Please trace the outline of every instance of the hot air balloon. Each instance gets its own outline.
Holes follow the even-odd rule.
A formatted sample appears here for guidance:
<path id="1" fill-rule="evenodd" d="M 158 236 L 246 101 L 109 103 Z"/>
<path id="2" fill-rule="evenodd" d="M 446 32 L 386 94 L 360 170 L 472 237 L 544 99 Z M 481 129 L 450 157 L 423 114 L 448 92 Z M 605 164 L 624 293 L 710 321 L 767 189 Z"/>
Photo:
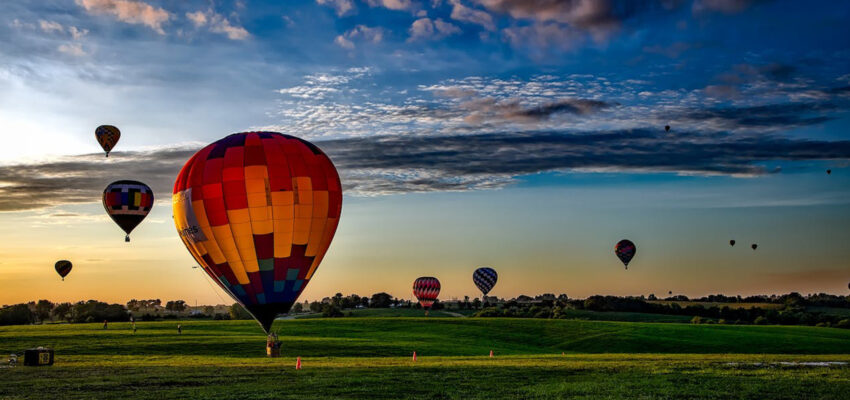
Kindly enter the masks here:
<path id="1" fill-rule="evenodd" d="M 489 292 L 495 285 L 497 281 L 498 276 L 495 270 L 489 267 L 480 267 L 474 271 L 473 276 L 473 280 L 475 285 L 480 289 L 485 297 Z"/>
<path id="2" fill-rule="evenodd" d="M 97 127 L 95 131 L 95 135 L 96 139 L 106 153 L 106 157 L 108 157 L 108 154 L 117 143 L 120 138 L 120 131 L 117 127 L 110 125 L 102 125 Z"/>
<path id="3" fill-rule="evenodd" d="M 60 260 L 55 263 L 55 269 L 64 282 L 64 278 L 68 275 L 72 268 L 72 263 L 67 260 Z"/>
<path id="4" fill-rule="evenodd" d="M 420 277 L 415 280 L 413 284 L 413 294 L 418 299 L 421 306 L 426 309 L 426 316 L 428 312 L 427 309 L 431 307 L 437 298 L 441 287 L 439 280 L 433 277 Z"/>
<path id="5" fill-rule="evenodd" d="M 831 169 L 827 169 L 826 171 L 829 176 L 831 173 Z"/>
<path id="6" fill-rule="evenodd" d="M 634 256 L 636 252 L 636 247 L 633 242 L 627 239 L 623 239 L 616 244 L 614 250 L 616 255 L 623 263 L 627 269 L 629 263 Z"/>
<path id="7" fill-rule="evenodd" d="M 668 132 L 670 131 L 670 127 L 669 125 L 665 125 L 665 131 Z"/>
<path id="8" fill-rule="evenodd" d="M 122 180 L 111 183 L 107 186 L 103 193 L 103 204 L 105 209 L 115 223 L 121 227 L 126 233 L 125 241 L 130 242 L 129 235 L 138 224 L 141 223 L 150 211 L 154 202 L 154 194 L 150 187 L 143 183 L 137 181 L 127 180 Z"/>
<path id="9" fill-rule="evenodd" d="M 668 295 L 672 295 L 672 291 L 668 291 Z"/>
<path id="10" fill-rule="evenodd" d="M 730 246 L 734 246 L 736 242 L 734 239 L 729 241 Z"/>
<path id="11" fill-rule="evenodd" d="M 757 249 L 758 245 L 754 243 L 751 246 L 752 249 L 755 250 Z"/>
<path id="12" fill-rule="evenodd" d="M 175 182 L 172 199 L 174 222 L 181 239 L 198 264 L 232 297 L 249 311 L 268 334 L 276 315 L 288 312 L 315 273 L 333 238 L 341 215 L 342 195 L 339 177 L 331 160 L 314 144 L 295 137 L 272 132 L 250 132 L 232 134 L 201 149 L 184 165 Z"/>

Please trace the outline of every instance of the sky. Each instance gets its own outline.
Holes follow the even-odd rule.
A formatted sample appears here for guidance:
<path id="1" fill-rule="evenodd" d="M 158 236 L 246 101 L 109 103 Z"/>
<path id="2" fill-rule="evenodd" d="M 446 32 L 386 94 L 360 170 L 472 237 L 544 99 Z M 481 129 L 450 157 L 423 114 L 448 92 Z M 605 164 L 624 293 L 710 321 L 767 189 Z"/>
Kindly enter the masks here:
<path id="1" fill-rule="evenodd" d="M 55 301 L 99 300 L 123 303 L 132 298 L 184 299 L 191 304 L 231 303 L 194 264 L 171 223 L 170 191 L 181 166 L 200 148 L 233 132 L 269 130 L 301 137 L 323 148 L 339 169 L 344 189 L 342 218 L 330 250 L 300 299 L 314 300 L 337 293 L 367 295 L 382 291 L 409 300 L 414 278 L 433 275 L 442 281 L 441 299 L 480 295 L 470 277 L 476 266 L 492 266 L 500 275 L 492 295 L 509 298 L 520 294 L 561 293 L 580 298 L 591 295 L 707 294 L 846 293 L 850 274 L 850 58 L 850 3 L 829 1 L 729 0 L 439 0 L 167 1 L 145 0 L 5 0 L 0 7 L 0 305 L 46 298 Z M 103 187 L 117 179 L 138 179 L 153 187 L 158 202 L 128 244 L 99 204 Z M 123 136 L 111 156 L 105 159 L 93 136 L 94 129 L 103 123 L 119 126 Z M 614 256 L 613 245 L 625 237 L 637 243 L 637 253 L 627 271 Z M 52 268 L 57 259 L 71 259 L 75 268 L 63 283 Z"/>

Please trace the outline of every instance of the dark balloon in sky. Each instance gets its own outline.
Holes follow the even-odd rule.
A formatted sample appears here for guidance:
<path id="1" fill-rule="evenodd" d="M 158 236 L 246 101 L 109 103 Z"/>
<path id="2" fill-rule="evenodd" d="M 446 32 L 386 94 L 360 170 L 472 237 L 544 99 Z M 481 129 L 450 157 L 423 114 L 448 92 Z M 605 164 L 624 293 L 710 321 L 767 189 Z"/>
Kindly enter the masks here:
<path id="1" fill-rule="evenodd" d="M 752 249 L 755 250 L 757 249 L 758 245 L 758 244 L 753 243 L 751 246 Z"/>
<path id="2" fill-rule="evenodd" d="M 736 241 L 734 240 L 730 240 L 729 242 L 730 246 L 734 246 L 736 243 Z"/>
<path id="3" fill-rule="evenodd" d="M 665 126 L 665 131 L 668 132 L 670 131 L 670 126 L 668 125 Z"/>
<path id="4" fill-rule="evenodd" d="M 120 138 L 120 131 L 117 127 L 110 125 L 102 125 L 97 127 L 95 131 L 95 135 L 96 139 L 106 153 L 106 157 L 108 157 L 109 153 L 114 147 L 117 143 Z"/>
<path id="5" fill-rule="evenodd" d="M 826 171 L 828 175 L 830 175 L 832 171 L 830 170 L 832 169 L 829 169 Z"/>
<path id="6" fill-rule="evenodd" d="M 485 297 L 489 292 L 495 285 L 498 279 L 498 275 L 494 269 L 489 267 L 482 267 L 475 270 L 473 274 L 473 281 Z"/>
<path id="7" fill-rule="evenodd" d="M 64 277 L 66 277 L 70 272 L 72 268 L 72 263 L 67 260 L 60 260 L 55 263 L 55 269 L 64 282 Z"/>
<path id="8" fill-rule="evenodd" d="M 616 255 L 621 261 L 625 266 L 626 270 L 628 267 L 628 265 L 634 256 L 636 252 L 636 247 L 634 243 L 627 239 L 623 239 L 616 244 L 614 249 Z"/>

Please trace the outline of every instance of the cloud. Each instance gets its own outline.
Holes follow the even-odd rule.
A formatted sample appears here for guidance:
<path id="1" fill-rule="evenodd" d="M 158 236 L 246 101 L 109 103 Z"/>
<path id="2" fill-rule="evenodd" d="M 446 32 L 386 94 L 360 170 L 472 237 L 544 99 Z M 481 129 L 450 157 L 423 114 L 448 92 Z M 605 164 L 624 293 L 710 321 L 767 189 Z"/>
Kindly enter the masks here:
<path id="1" fill-rule="evenodd" d="M 81 43 L 75 42 L 63 44 L 58 47 L 58 50 L 63 53 L 69 55 L 76 57 L 80 57 L 84 56 L 88 54 L 83 48 Z"/>
<path id="2" fill-rule="evenodd" d="M 364 25 L 357 25 L 352 29 L 343 34 L 336 37 L 334 42 L 339 46 L 348 49 L 354 49 L 355 45 L 353 41 L 357 40 L 375 43 L 380 43 L 383 39 L 385 32 L 381 27 L 371 27 Z"/>
<path id="3" fill-rule="evenodd" d="M 200 11 L 186 13 L 186 16 L 193 24 L 197 28 L 208 26 L 212 32 L 225 34 L 230 40 L 245 40 L 251 35 L 247 30 L 240 26 L 232 25 L 230 21 L 210 8 L 206 12 Z"/>
<path id="4" fill-rule="evenodd" d="M 850 160 L 850 141 L 825 141 L 793 139 L 775 135 L 735 135 L 723 132 L 702 134 L 683 131 L 671 136 L 658 129 L 638 129 L 626 131 L 601 131 L 585 133 L 571 133 L 562 131 L 508 132 L 468 135 L 402 135 L 347 138 L 314 142 L 329 155 L 339 170 L 347 194 L 366 196 L 396 193 L 479 190 L 505 187 L 525 175 L 557 171 L 589 172 L 666 173 L 709 175 L 755 176 L 775 172 L 762 164 L 773 161 Z M 108 162 L 100 155 L 80 155 L 44 163 L 0 166 L 0 212 L 42 209 L 68 204 L 99 202 L 103 188 L 113 180 L 125 176 L 143 177 L 162 201 L 167 201 L 173 181 L 181 167 L 198 148 L 177 147 L 141 152 L 117 152 Z"/>
<path id="5" fill-rule="evenodd" d="M 47 33 L 56 32 L 64 32 L 64 27 L 57 22 L 53 21 L 39 20 L 39 26 L 41 30 Z"/>
<path id="6" fill-rule="evenodd" d="M 415 20 L 409 30 L 410 36 L 409 41 L 424 40 L 437 40 L 451 35 L 460 33 L 461 31 L 458 27 L 441 19 L 432 20 L 426 17 Z"/>
<path id="7" fill-rule="evenodd" d="M 382 7 L 393 10 L 410 10 L 414 8 L 416 4 L 409 0 L 367 0 L 368 5 L 371 7 Z"/>
<path id="8" fill-rule="evenodd" d="M 337 16 L 341 17 L 353 12 L 355 9 L 353 2 L 350 0 L 316 0 L 317 4 L 322 5 L 333 7 L 336 12 Z"/>
<path id="9" fill-rule="evenodd" d="M 570 50 L 583 39 L 583 36 L 570 27 L 554 23 L 540 23 L 529 26 L 513 27 L 502 29 L 503 39 L 516 48 L 531 50 L 533 54 L 540 55 L 541 50 L 549 49 L 566 50 Z"/>
<path id="10" fill-rule="evenodd" d="M 507 121 L 521 123 L 535 123 L 549 118 L 558 114 L 586 115 L 606 108 L 610 105 L 602 101 L 582 99 L 563 99 L 553 102 L 527 107 L 523 106 L 518 99 L 510 99 L 503 101 L 493 98 L 473 98 L 459 104 L 459 109 L 465 113 L 464 121 L 471 124 L 481 124 L 489 122 Z"/>
<path id="11" fill-rule="evenodd" d="M 147 26 L 160 34 L 166 34 L 161 26 L 171 18 L 171 13 L 162 8 L 155 7 L 142 1 L 128 0 L 75 0 L 76 4 L 81 6 L 91 13 L 105 15 L 111 15 L 120 21 L 132 24 L 141 24 Z"/>
<path id="12" fill-rule="evenodd" d="M 471 8 L 466 6 L 461 3 L 461 0 L 449 0 L 452 5 L 452 11 L 450 15 L 452 19 L 459 21 L 471 23 L 479 25 L 490 31 L 495 31 L 496 27 L 491 15 L 484 11 Z"/>

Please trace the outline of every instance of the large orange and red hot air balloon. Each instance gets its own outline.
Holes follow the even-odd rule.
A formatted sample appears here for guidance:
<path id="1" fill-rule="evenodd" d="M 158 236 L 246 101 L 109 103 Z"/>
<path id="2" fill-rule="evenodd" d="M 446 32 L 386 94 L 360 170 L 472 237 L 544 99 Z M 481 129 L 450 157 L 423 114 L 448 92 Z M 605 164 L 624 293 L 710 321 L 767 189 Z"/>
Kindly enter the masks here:
<path id="1" fill-rule="evenodd" d="M 267 333 L 278 314 L 288 312 L 314 274 L 328 248 L 336 230 L 341 212 L 342 194 L 339 176 L 332 162 L 318 147 L 302 139 L 273 132 L 250 132 L 233 134 L 203 148 L 186 163 L 176 180 L 173 193 L 173 207 L 174 221 L 181 238 L 189 251 L 204 271 L 253 315 Z"/>

